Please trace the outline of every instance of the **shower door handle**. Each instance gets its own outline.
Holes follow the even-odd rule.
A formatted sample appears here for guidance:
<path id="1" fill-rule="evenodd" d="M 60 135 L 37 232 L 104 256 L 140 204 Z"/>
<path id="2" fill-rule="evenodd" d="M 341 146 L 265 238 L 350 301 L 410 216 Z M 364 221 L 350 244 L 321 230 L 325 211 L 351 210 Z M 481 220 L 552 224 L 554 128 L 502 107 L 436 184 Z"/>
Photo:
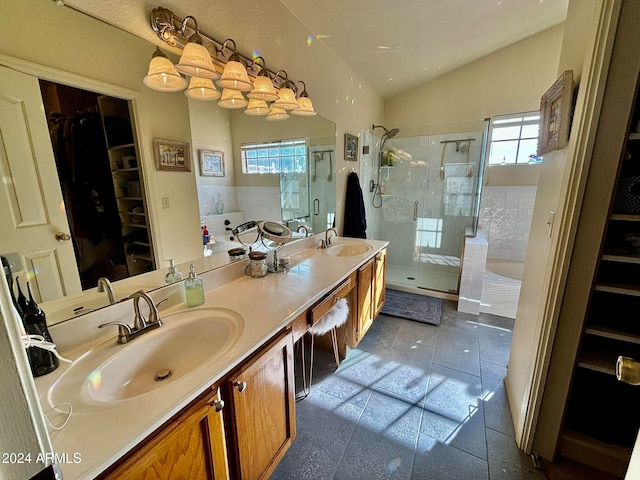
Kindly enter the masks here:
<path id="1" fill-rule="evenodd" d="M 317 198 L 313 200 L 313 205 L 314 215 L 319 215 L 320 211 L 320 202 Z"/>
<path id="2" fill-rule="evenodd" d="M 417 221 L 418 215 L 418 202 L 417 199 L 414 203 L 413 214 L 413 221 Z"/>

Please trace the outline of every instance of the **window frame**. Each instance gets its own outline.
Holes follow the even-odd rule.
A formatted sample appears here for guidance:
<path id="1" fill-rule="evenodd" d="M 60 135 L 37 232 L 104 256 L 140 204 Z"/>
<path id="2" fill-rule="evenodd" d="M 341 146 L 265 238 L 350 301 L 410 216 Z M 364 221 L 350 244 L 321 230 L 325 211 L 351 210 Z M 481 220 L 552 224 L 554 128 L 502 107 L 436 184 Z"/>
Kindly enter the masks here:
<path id="1" fill-rule="evenodd" d="M 308 138 L 294 138 L 290 139 L 283 139 L 258 142 L 251 142 L 241 143 L 240 149 L 242 168 L 242 173 L 250 175 L 274 174 L 289 173 L 307 173 L 309 166 L 309 155 L 310 143 Z M 283 167 L 282 159 L 290 155 L 283 156 L 281 150 L 283 148 L 290 147 L 294 149 L 304 145 L 304 154 L 297 154 L 294 152 L 290 157 L 294 157 L 293 163 L 294 167 L 293 170 L 284 170 Z M 260 171 L 259 159 L 267 159 L 271 166 L 267 171 Z M 247 158 L 247 152 L 251 151 L 260 152 L 266 151 L 267 154 L 250 159 Z M 302 169 L 297 169 L 295 157 L 302 157 L 304 160 Z M 256 171 L 250 171 L 249 160 L 255 160 L 255 165 Z M 278 149 L 278 154 L 274 155 L 269 151 L 274 149 Z M 273 167 L 273 162 L 277 159 L 278 166 Z"/>
<path id="2" fill-rule="evenodd" d="M 522 135 L 523 127 L 534 125 L 540 126 L 540 111 L 530 111 L 527 112 L 499 115 L 492 117 L 489 125 L 488 146 L 486 153 L 486 166 L 519 165 L 539 164 L 543 159 L 537 156 L 533 157 L 529 156 L 527 161 L 518 161 L 522 140 L 535 140 L 539 143 L 540 129 L 538 129 L 538 135 L 534 137 L 529 136 L 523 137 Z M 517 146 L 515 154 L 515 161 L 511 163 L 495 162 L 491 162 L 492 152 L 495 144 L 506 142 L 512 142 L 517 140 Z M 494 129 L 508 126 L 519 127 L 519 133 L 517 138 L 511 138 L 498 140 L 494 140 Z M 515 120 L 520 118 L 520 122 Z"/>

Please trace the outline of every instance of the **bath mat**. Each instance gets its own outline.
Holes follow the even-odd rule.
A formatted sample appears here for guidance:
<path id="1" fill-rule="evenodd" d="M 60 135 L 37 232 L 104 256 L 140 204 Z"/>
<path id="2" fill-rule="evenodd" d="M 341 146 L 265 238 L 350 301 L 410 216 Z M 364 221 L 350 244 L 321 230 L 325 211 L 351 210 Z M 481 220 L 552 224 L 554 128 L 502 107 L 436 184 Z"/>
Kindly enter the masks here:
<path id="1" fill-rule="evenodd" d="M 442 301 L 441 299 L 389 289 L 385 290 L 385 303 L 381 312 L 383 314 L 407 319 L 438 326 L 440 325 L 442 313 Z"/>

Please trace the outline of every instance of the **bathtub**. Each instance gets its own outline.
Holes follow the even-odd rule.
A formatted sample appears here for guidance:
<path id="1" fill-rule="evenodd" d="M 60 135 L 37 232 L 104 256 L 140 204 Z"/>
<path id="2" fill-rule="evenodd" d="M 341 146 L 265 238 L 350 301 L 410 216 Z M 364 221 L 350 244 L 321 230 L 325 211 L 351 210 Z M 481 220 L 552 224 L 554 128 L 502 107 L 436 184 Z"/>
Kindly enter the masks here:
<path id="1" fill-rule="evenodd" d="M 516 315 L 521 283 L 524 266 L 524 262 L 502 259 L 487 258 L 483 283 L 480 311 L 483 312 L 506 317 L 515 318 Z"/>

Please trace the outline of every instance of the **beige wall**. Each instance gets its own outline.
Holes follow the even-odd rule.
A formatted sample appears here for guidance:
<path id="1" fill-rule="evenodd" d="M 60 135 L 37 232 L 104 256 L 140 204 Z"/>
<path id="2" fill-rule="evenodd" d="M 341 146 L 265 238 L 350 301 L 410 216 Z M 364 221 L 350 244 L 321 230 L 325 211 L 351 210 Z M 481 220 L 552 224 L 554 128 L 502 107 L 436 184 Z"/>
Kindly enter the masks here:
<path id="1" fill-rule="evenodd" d="M 412 90 L 386 100 L 384 121 L 388 128 L 444 125 L 483 119 L 495 115 L 538 110 L 541 96 L 557 77 L 557 69 L 564 28 L 559 25 L 517 43 L 444 75 Z"/>

